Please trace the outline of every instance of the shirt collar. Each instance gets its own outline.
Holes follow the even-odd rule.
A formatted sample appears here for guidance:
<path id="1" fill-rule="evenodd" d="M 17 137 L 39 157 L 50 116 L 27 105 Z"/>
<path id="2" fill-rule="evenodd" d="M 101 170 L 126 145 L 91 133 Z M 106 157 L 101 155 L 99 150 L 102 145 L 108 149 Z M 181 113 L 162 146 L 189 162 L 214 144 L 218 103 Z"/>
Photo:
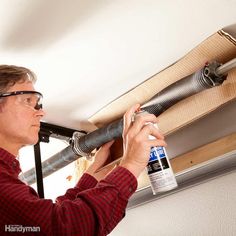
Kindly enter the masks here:
<path id="1" fill-rule="evenodd" d="M 1 148 L 0 149 L 0 160 L 6 165 L 6 169 L 9 171 L 11 171 L 11 173 L 18 176 L 21 171 L 20 167 L 20 163 L 19 162 L 14 155 L 5 150 Z"/>

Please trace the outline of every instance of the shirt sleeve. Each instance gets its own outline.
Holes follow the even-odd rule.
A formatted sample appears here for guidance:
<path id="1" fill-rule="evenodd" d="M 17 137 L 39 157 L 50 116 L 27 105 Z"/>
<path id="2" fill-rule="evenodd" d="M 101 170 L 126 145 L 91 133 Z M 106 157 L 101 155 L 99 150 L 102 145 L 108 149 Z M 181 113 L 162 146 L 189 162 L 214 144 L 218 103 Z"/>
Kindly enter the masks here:
<path id="1" fill-rule="evenodd" d="M 20 225 L 25 226 L 40 227 L 40 235 L 77 235 L 90 236 L 94 235 L 99 236 L 107 235 L 117 224 L 123 218 L 129 197 L 133 194 L 137 187 L 137 180 L 129 171 L 121 167 L 117 167 L 103 180 L 97 183 L 95 187 L 79 191 L 80 186 L 74 190 L 73 194 L 74 200 L 65 199 L 58 204 L 46 199 L 40 199 L 34 190 L 19 180 L 2 173 L 0 180 L 0 227 L 0 236 L 4 229 L 4 225 Z"/>
<path id="2" fill-rule="evenodd" d="M 77 194 L 82 191 L 95 187 L 98 181 L 92 176 L 86 173 L 84 173 L 77 183 L 75 187 L 73 188 L 68 189 L 65 194 L 65 195 L 57 197 L 56 202 L 56 203 L 61 204 L 63 201 L 68 200 L 73 200 L 75 199 Z"/>

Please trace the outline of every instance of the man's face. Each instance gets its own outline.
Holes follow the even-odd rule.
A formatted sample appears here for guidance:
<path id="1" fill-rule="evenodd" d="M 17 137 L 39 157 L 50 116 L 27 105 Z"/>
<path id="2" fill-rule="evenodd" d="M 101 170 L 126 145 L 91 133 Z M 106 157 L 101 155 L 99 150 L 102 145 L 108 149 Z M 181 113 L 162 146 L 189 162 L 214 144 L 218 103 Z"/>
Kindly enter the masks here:
<path id="1" fill-rule="evenodd" d="M 9 142 L 13 145 L 18 145 L 21 147 L 27 145 L 31 145 L 37 143 L 38 139 L 38 134 L 40 127 L 40 120 L 45 114 L 43 110 L 35 110 L 32 104 L 38 99 L 31 94 L 24 94 L 22 95 L 11 96 L 4 98 L 4 102 L 0 106 L 0 138 L 5 140 L 5 141 Z M 6 92 L 21 91 L 35 91 L 32 82 L 27 81 L 23 83 L 17 83 Z"/>

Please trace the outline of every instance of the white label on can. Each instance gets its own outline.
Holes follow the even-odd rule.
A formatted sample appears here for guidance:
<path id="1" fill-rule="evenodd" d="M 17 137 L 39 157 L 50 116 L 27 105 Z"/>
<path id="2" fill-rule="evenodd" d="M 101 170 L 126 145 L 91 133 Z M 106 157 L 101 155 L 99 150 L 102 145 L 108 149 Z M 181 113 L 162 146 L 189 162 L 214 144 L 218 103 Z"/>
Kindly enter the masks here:
<path id="1" fill-rule="evenodd" d="M 154 194 L 158 192 L 167 191 L 177 187 L 177 183 L 172 169 L 171 167 L 164 147 L 152 147 L 151 149 L 149 162 L 147 166 L 147 169 L 151 184 L 152 189 Z"/>

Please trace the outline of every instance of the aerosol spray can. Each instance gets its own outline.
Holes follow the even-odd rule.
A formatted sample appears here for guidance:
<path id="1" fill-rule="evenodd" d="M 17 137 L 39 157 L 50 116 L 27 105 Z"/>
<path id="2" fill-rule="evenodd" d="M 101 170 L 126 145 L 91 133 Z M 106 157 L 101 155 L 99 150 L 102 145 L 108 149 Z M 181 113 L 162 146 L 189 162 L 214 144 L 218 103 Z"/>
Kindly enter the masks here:
<path id="1" fill-rule="evenodd" d="M 160 192 L 168 191 L 173 189 L 177 187 L 177 182 L 168 158 L 165 147 L 152 147 L 151 150 L 150 154 L 150 158 L 147 166 L 147 170 L 151 185 L 152 190 L 154 195 Z"/>
<path id="2" fill-rule="evenodd" d="M 150 181 L 152 190 L 154 195 L 158 193 L 168 191 L 173 189 L 177 187 L 178 185 L 169 160 L 166 151 L 165 147 L 152 147 L 150 152 L 150 156 L 149 161 L 147 167 L 147 171 Z M 155 137 L 151 135 L 148 137 L 151 139 L 155 139 Z M 139 113 L 147 113 L 146 111 L 142 111 Z M 152 124 L 157 128 L 157 124 Z"/>

